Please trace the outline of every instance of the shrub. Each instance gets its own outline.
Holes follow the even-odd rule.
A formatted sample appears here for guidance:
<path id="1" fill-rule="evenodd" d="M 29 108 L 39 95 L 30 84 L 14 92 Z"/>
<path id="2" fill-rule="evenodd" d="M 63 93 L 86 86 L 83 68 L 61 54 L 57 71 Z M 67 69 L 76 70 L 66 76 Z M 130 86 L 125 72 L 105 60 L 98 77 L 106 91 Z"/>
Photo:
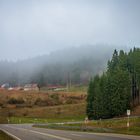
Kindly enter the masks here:
<path id="1" fill-rule="evenodd" d="M 9 104 L 23 104 L 24 102 L 25 101 L 21 98 L 17 99 L 13 98 L 10 98 L 8 101 Z"/>

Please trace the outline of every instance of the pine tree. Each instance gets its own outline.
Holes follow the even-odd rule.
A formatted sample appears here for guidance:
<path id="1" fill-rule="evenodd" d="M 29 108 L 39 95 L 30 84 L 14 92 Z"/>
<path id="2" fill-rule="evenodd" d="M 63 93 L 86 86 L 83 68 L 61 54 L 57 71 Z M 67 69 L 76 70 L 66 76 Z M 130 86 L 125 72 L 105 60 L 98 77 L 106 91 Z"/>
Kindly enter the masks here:
<path id="1" fill-rule="evenodd" d="M 87 95 L 87 108 L 86 109 L 88 110 L 86 110 L 88 118 L 91 119 L 93 118 L 93 107 L 94 93 L 94 84 L 92 78 L 89 83 L 89 85 Z"/>
<path id="2" fill-rule="evenodd" d="M 136 80 L 140 82 L 140 74 L 139 76 L 140 70 L 140 49 L 135 48 L 132 52 L 132 49 L 128 54 L 121 50 L 118 55 L 118 53 L 116 49 L 114 52 L 112 58 L 108 63 L 108 68 L 106 72 L 101 76 L 95 76 L 93 80 L 89 83 L 88 95 L 87 102 L 87 114 L 92 120 L 92 118 L 96 119 L 105 118 L 110 118 L 116 116 L 122 115 L 126 110 L 130 108 L 131 98 L 131 78 L 133 75 L 132 71 L 134 71 L 134 69 L 137 76 Z"/>

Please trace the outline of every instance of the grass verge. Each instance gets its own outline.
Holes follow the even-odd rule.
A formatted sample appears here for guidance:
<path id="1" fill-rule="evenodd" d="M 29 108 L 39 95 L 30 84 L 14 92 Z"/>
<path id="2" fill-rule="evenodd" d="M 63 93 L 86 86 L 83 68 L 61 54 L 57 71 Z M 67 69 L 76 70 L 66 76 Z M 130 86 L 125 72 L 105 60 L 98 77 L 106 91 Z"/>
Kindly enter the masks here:
<path id="1" fill-rule="evenodd" d="M 74 117 L 75 116 L 71 117 L 73 116 L 67 117 L 62 118 L 64 117 L 61 118 L 41 118 L 27 117 L 10 117 L 9 119 L 9 123 L 12 124 L 16 124 L 31 123 L 38 124 L 51 123 L 66 122 L 73 122 L 85 120 L 84 119 L 85 116 L 83 115 L 84 116 Z"/>
<path id="2" fill-rule="evenodd" d="M 2 131 L 0 129 L 0 140 L 15 140 L 9 136 Z"/>
<path id="3" fill-rule="evenodd" d="M 87 124 L 82 123 L 70 124 L 56 124 L 40 125 L 35 125 L 35 127 L 48 128 L 54 129 L 71 130 L 81 131 L 94 132 L 101 132 L 106 133 L 104 132 L 111 133 L 118 133 L 123 134 L 136 135 L 140 135 L 140 118 L 130 118 L 130 127 L 127 127 L 127 120 L 128 122 L 127 118 L 123 118 L 119 119 L 113 119 L 103 120 L 95 121 L 97 120 L 91 121 Z"/>

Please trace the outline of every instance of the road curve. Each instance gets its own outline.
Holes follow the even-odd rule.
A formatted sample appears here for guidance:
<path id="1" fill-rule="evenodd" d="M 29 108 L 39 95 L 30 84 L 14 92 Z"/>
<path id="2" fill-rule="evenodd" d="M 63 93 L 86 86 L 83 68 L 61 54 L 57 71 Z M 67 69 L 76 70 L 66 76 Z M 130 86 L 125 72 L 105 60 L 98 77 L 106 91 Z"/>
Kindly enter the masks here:
<path id="1" fill-rule="evenodd" d="M 128 135 L 116 134 L 98 133 L 78 132 L 72 131 L 57 130 L 47 129 L 39 128 L 35 128 L 28 124 L 21 124 L 23 125 L 15 124 L 6 124 L 2 125 L 1 123 L 0 128 L 0 129 L 4 131 L 15 138 L 17 140 L 140 140 L 140 136 L 134 136 Z"/>

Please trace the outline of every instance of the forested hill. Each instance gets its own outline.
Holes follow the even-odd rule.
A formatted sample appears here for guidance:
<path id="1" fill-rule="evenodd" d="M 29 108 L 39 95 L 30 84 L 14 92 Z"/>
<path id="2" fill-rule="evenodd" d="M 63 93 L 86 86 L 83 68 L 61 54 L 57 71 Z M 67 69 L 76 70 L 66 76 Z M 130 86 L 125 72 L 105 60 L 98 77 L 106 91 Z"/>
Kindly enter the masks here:
<path id="1" fill-rule="evenodd" d="M 67 49 L 59 50 L 58 50 L 47 55 L 39 56 L 37 57 L 15 62 L 1 61 L 0 64 L 0 84 L 7 83 L 9 83 L 14 86 L 15 85 L 20 84 L 31 83 L 36 83 L 36 82 L 42 86 L 46 85 L 47 84 L 66 84 L 70 80 L 72 84 L 76 84 L 87 83 L 90 77 L 105 70 L 106 66 L 105 64 L 110 57 L 112 52 L 115 47 L 104 45 L 97 45 L 93 46 L 87 45 L 89 46 L 73 47 Z"/>
<path id="2" fill-rule="evenodd" d="M 100 118 L 110 118 L 115 116 L 119 116 L 126 113 L 126 110 L 139 104 L 140 104 L 140 93 L 139 89 L 140 85 L 140 50 L 139 48 L 135 48 L 128 51 L 130 52 L 125 52 L 122 50 L 118 52 L 116 49 L 114 52 L 112 58 L 109 62 L 108 60 L 107 71 L 101 76 L 95 76 L 90 82 L 88 91 L 87 106 L 87 114 L 89 118 L 99 119 Z"/>

